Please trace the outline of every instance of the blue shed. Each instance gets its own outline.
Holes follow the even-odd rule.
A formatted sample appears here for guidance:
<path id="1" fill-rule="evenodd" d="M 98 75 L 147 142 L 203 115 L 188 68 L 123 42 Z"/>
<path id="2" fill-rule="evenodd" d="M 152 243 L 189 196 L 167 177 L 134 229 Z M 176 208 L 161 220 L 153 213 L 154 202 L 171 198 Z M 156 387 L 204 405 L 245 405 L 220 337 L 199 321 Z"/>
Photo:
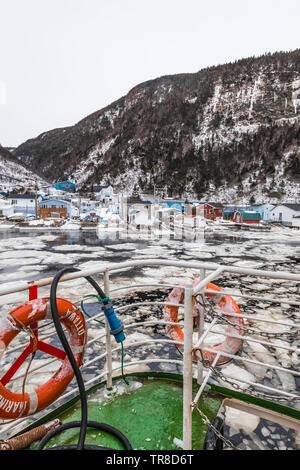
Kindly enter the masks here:
<path id="1" fill-rule="evenodd" d="M 58 182 L 54 184 L 53 185 L 54 188 L 58 190 L 65 191 L 73 193 L 75 193 L 76 189 L 76 185 L 70 181 L 61 181 L 63 182 Z"/>

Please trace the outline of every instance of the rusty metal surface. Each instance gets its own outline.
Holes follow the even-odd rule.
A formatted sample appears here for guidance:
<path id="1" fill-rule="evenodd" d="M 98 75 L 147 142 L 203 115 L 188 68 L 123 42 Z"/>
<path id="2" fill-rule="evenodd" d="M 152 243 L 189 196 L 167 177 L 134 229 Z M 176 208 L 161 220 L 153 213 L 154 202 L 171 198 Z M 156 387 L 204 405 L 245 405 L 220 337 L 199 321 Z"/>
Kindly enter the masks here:
<path id="1" fill-rule="evenodd" d="M 20 450 L 25 449 L 30 446 L 33 442 L 37 441 L 44 437 L 48 432 L 56 428 L 61 425 L 61 421 L 58 419 L 49 422 L 36 428 L 29 431 L 21 435 L 6 441 L 0 441 L 0 450 Z"/>

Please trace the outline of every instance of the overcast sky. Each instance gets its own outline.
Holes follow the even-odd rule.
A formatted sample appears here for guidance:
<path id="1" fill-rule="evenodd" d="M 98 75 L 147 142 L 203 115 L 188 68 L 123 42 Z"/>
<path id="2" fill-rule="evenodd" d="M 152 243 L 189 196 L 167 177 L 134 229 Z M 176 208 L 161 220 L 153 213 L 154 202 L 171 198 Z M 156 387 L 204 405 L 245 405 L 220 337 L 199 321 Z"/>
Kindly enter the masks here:
<path id="1" fill-rule="evenodd" d="M 107 105 L 124 95 L 137 84 L 162 75 L 197 71 L 204 67 L 277 50 L 292 50 L 300 47 L 300 0 L 0 0 L 0 143 L 5 146 L 15 146 L 50 129 L 72 125 L 87 115 Z"/>

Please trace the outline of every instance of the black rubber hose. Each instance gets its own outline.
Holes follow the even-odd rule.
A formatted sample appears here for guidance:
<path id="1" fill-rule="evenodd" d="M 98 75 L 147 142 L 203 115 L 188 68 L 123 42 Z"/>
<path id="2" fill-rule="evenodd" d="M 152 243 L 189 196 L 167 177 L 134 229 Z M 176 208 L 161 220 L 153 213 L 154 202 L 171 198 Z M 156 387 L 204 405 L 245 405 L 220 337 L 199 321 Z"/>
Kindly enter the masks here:
<path id="1" fill-rule="evenodd" d="M 86 276 L 85 278 L 95 289 L 99 295 L 100 297 L 104 299 L 106 297 L 104 292 L 103 291 L 100 287 L 98 283 L 91 277 L 90 276 Z"/>
<path id="2" fill-rule="evenodd" d="M 94 421 L 88 421 L 87 423 L 88 427 L 102 430 L 108 432 L 118 438 L 124 445 L 127 450 L 131 450 L 132 447 L 126 436 L 117 429 L 107 424 Z M 44 436 L 40 442 L 37 450 L 41 450 L 50 439 L 58 434 L 63 431 L 77 427 L 81 427 L 81 421 L 74 421 L 72 422 L 66 423 L 59 427 L 51 431 L 45 436 Z M 84 450 L 113 450 L 110 448 L 100 446 L 88 445 L 84 444 Z M 78 450 L 76 446 L 72 445 L 70 446 L 58 446 L 50 448 L 46 450 Z"/>
<path id="3" fill-rule="evenodd" d="M 50 294 L 50 303 L 52 316 L 56 331 L 72 367 L 76 378 L 80 395 L 81 405 L 81 421 L 77 421 L 65 424 L 55 430 L 55 433 L 51 432 L 46 435 L 42 440 L 38 448 L 40 451 L 51 437 L 64 430 L 74 427 L 80 427 L 78 442 L 76 447 L 70 446 L 71 449 L 81 450 L 88 449 L 90 446 L 85 446 L 85 440 L 87 428 L 89 426 L 108 431 L 115 435 L 123 444 L 127 450 L 131 450 L 132 447 L 127 438 L 118 430 L 104 423 L 88 422 L 87 418 L 88 412 L 86 394 L 83 379 L 81 373 L 60 322 L 57 306 L 57 299 L 56 295 L 58 282 L 63 275 L 68 272 L 75 272 L 80 270 L 68 267 L 61 270 L 56 274 L 51 285 Z M 95 280 L 88 276 L 85 278 L 96 290 L 101 297 L 101 298 L 105 298 L 105 294 Z M 103 447 L 97 446 L 98 450 L 103 449 Z M 59 449 L 57 446 L 53 449 Z"/>

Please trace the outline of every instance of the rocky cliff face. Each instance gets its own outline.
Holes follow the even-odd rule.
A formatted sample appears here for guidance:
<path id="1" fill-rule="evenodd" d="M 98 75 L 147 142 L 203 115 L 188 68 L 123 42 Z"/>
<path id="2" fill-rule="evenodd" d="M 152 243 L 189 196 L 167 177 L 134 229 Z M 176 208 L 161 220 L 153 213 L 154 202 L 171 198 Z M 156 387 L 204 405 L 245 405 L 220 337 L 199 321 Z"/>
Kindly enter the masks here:
<path id="1" fill-rule="evenodd" d="M 297 195 L 300 186 L 300 50 L 288 53 L 279 53 L 241 60 L 237 62 L 202 70 L 197 73 L 166 76 L 140 84 L 131 90 L 128 95 L 84 119 L 72 127 L 52 130 L 26 142 L 15 150 L 15 156 L 51 180 L 70 178 L 82 186 L 88 187 L 102 180 L 129 192 L 135 189 L 146 191 L 152 190 L 154 185 L 167 188 L 169 195 L 185 195 L 193 197 L 215 197 L 222 199 L 242 194 L 249 199 L 285 198 Z"/>

